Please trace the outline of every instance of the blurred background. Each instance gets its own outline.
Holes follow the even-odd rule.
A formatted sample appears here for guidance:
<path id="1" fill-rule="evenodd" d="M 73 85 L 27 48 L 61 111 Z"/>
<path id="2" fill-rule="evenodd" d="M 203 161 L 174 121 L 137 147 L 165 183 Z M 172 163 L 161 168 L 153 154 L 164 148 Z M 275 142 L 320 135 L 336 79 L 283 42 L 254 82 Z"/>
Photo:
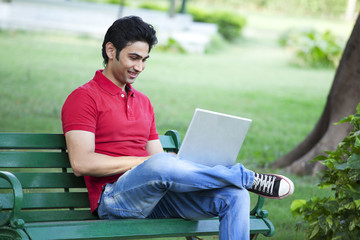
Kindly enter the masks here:
<path id="1" fill-rule="evenodd" d="M 65 98 L 77 87 L 91 80 L 96 70 L 103 68 L 101 53 L 102 38 L 113 21 L 122 16 L 137 15 L 153 25 L 157 31 L 159 43 L 152 51 L 146 69 L 135 82 L 134 87 L 149 96 L 155 109 L 159 134 L 169 129 L 177 129 L 183 137 L 196 107 L 253 119 L 253 122 L 237 160 L 249 168 L 284 173 L 281 169 L 269 169 L 270 164 L 296 146 L 312 129 L 322 113 L 342 53 L 353 28 L 360 6 L 360 0 L 152 0 L 1 0 L 0 8 L 0 132 L 29 132 L 62 133 L 60 114 Z M 299 177 L 290 175 L 298 188 L 293 197 L 279 201 L 267 201 L 265 208 L 274 214 L 268 217 L 275 225 L 276 233 L 272 239 L 304 239 L 304 232 L 295 230 L 298 219 L 291 217 L 290 206 L 292 200 L 321 194 L 316 187 L 317 179 L 309 176 Z"/>

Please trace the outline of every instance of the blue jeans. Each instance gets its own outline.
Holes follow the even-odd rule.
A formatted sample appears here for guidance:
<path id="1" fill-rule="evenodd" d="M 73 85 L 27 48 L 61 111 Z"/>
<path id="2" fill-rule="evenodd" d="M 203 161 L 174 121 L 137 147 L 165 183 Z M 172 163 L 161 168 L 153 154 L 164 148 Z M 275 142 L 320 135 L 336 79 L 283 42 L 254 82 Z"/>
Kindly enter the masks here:
<path id="1" fill-rule="evenodd" d="M 219 217 L 220 224 L 219 239 L 224 240 L 244 240 L 249 239 L 249 222 L 250 200 L 247 189 L 252 185 L 254 178 L 253 172 L 244 168 L 240 163 L 230 167 L 218 166 L 210 167 L 179 159 L 169 153 L 161 153 L 156 155 L 124 174 L 114 184 L 107 184 L 103 192 L 98 210 L 99 218 L 104 219 L 135 218 L 174 218 L 197 219 L 212 217 Z"/>

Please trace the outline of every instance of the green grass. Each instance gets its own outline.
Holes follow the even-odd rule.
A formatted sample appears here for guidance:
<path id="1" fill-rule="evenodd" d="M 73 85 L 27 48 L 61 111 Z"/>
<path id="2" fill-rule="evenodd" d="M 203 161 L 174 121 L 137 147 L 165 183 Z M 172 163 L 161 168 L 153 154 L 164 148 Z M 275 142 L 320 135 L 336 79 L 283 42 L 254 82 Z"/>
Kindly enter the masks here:
<path id="1" fill-rule="evenodd" d="M 281 27 L 265 29 L 267 25 L 261 26 L 259 17 L 249 18 L 250 27 L 242 40 L 235 44 L 221 49 L 214 54 L 206 55 L 165 53 L 153 50 L 145 71 L 137 80 L 134 87 L 150 96 L 155 109 L 158 129 L 161 134 L 170 129 L 178 129 L 183 137 L 195 108 L 198 107 L 254 119 L 239 156 L 239 161 L 251 169 L 259 169 L 267 172 L 269 164 L 290 150 L 304 138 L 311 130 L 321 114 L 336 70 L 329 69 L 303 69 L 292 66 L 289 62 L 292 55 L 276 44 L 276 37 Z M 0 99 L 0 132 L 42 132 L 57 133 L 61 132 L 60 110 L 69 92 L 93 78 L 95 70 L 102 68 L 101 49 L 101 40 L 60 34 L 37 33 L 2 31 L 0 35 Z M 292 218 L 289 208 L 292 200 L 300 198 L 306 199 L 320 194 L 316 187 L 316 179 L 289 175 L 295 182 L 296 190 L 294 195 L 287 199 L 266 201 L 265 209 L 270 211 L 269 219 L 275 224 L 276 234 L 272 239 L 304 239 L 304 234 L 295 232 L 296 219 Z M 284 171 L 275 170 L 280 173 Z"/>

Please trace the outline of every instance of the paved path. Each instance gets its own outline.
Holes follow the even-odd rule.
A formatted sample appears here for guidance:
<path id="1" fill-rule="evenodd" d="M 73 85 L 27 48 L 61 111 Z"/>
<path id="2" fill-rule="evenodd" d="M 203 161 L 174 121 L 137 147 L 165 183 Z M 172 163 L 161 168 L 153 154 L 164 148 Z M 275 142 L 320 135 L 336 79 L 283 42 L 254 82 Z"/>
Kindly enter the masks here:
<path id="1" fill-rule="evenodd" d="M 93 36 L 102 38 L 109 26 L 119 17 L 120 9 L 119 5 L 89 3 L 66 0 L 12 0 L 11 3 L 0 2 L 0 28 L 5 29 L 16 29 L 54 31 L 63 31 Z M 142 9 L 136 9 L 124 7 L 122 13 L 123 16 L 130 15 L 136 15 L 141 17 L 146 21 L 152 24 L 158 32 L 159 44 L 165 44 L 169 37 L 176 39 L 186 50 L 193 52 L 203 52 L 206 44 L 209 42 L 210 38 L 217 30 L 216 26 L 212 24 L 208 24 L 194 23 L 190 15 L 184 14 L 178 14 L 173 18 L 169 18 L 168 13 Z"/>

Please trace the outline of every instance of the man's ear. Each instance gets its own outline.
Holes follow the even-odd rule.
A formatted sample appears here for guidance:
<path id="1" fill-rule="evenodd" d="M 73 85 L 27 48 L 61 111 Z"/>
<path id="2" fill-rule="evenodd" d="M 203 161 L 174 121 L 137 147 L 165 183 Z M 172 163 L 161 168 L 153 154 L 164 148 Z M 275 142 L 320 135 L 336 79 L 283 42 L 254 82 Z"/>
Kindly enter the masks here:
<path id="1" fill-rule="evenodd" d="M 105 48 L 106 46 L 106 53 L 109 59 L 113 60 L 116 56 L 116 49 L 112 43 L 111 42 L 107 42 Z"/>

